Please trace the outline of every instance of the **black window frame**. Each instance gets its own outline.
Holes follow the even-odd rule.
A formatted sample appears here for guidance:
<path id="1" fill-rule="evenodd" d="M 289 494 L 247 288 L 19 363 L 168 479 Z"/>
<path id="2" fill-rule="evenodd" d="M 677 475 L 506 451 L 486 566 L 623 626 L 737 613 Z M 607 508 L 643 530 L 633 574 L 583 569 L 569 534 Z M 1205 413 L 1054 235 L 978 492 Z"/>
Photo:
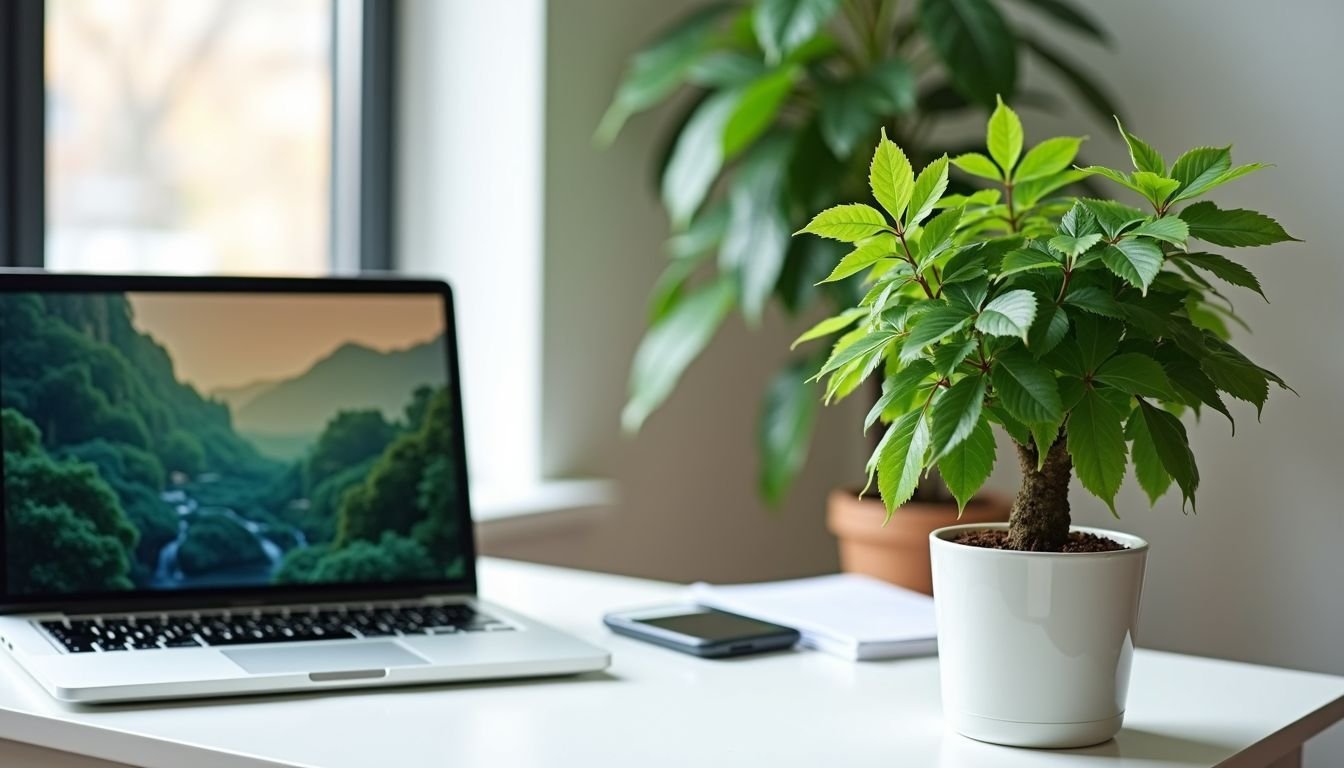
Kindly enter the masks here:
<path id="1" fill-rule="evenodd" d="M 398 0 L 333 0 L 333 145 L 330 205 L 332 223 L 328 257 L 331 271 L 387 271 L 394 266 L 395 224 L 396 49 Z M 45 259 L 46 157 L 45 0 L 0 0 L 0 267 L 42 268 Z M 357 226 L 353 231 L 358 264 L 340 262 L 334 221 L 342 214 L 336 204 L 339 162 L 356 162 L 356 184 L 353 194 L 358 198 Z M 337 19 L 353 8 L 357 13 L 359 50 L 352 52 L 358 58 L 357 83 L 353 88 L 336 77 L 338 57 L 352 54 L 335 46 Z M 335 142 L 342 93 L 358 93 L 357 143 L 342 160 Z"/>

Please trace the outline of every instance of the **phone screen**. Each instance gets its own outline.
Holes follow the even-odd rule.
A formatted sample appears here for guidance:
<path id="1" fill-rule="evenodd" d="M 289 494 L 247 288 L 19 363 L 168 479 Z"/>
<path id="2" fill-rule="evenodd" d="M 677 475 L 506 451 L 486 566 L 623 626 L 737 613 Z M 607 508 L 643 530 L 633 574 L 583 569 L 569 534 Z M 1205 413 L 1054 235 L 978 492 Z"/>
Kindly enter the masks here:
<path id="1" fill-rule="evenodd" d="M 656 617 L 635 619 L 635 623 L 650 625 L 681 634 L 710 641 L 722 641 L 776 634 L 787 629 L 776 625 L 710 609 L 703 609 L 682 614 Z"/>

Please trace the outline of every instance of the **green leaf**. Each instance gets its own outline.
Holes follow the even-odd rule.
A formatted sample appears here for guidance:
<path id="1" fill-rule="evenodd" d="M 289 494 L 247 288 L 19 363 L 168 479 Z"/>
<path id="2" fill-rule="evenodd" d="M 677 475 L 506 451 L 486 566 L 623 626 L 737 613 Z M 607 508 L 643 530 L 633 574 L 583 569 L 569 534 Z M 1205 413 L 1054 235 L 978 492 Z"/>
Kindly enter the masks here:
<path id="1" fill-rule="evenodd" d="M 846 364 L 871 353 L 884 347 L 896 337 L 895 333 L 888 331 L 875 331 L 856 339 L 851 343 L 845 344 L 843 339 L 839 342 L 822 368 L 814 375 L 813 379 L 819 379 L 826 374 Z"/>
<path id="2" fill-rule="evenodd" d="M 1092 285 L 1072 289 L 1065 297 L 1065 303 L 1079 308 L 1094 315 L 1113 318 L 1121 317 L 1122 313 L 1119 306 L 1112 296 L 1099 288 Z"/>
<path id="3" fill-rule="evenodd" d="M 1268 378 L 1265 371 L 1238 354 L 1232 354 L 1224 350 L 1213 349 L 1199 362 L 1203 371 L 1218 389 L 1235 398 L 1255 405 L 1259 415 L 1268 396 Z"/>
<path id="4" fill-rule="evenodd" d="M 1159 272 L 1163 262 L 1163 256 L 1159 247 L 1151 240 L 1129 237 L 1125 237 L 1102 250 L 1102 263 L 1113 273 L 1146 294 L 1148 288 Z"/>
<path id="5" fill-rule="evenodd" d="M 1230 148 L 1199 147 L 1186 152 L 1176 161 L 1171 170 L 1171 177 L 1179 182 L 1178 193 L 1173 202 L 1189 199 L 1209 190 L 1218 183 L 1219 178 L 1231 168 Z"/>
<path id="6" fill-rule="evenodd" d="M 1124 325 L 1110 320 L 1088 317 L 1079 317 L 1075 324 L 1075 333 L 1081 374 L 1087 374 L 1096 371 L 1104 361 L 1114 353 L 1124 331 Z"/>
<path id="7" fill-rule="evenodd" d="M 1049 15 L 1062 24 L 1091 37 L 1101 43 L 1105 44 L 1109 42 L 1107 35 L 1097 22 L 1064 0 L 1023 0 L 1028 4 Z"/>
<path id="8" fill-rule="evenodd" d="M 1045 196 L 1057 190 L 1085 179 L 1087 175 L 1075 169 L 1069 169 L 1053 175 L 1029 181 L 1019 182 L 1015 189 L 1014 198 L 1017 205 L 1024 210 L 1036 205 Z"/>
<path id="9" fill-rule="evenodd" d="M 989 289 L 989 280 L 984 277 L 945 286 L 944 294 L 950 303 L 960 306 L 968 313 L 978 313 L 988 295 Z"/>
<path id="10" fill-rule="evenodd" d="M 727 231 L 729 220 L 729 211 L 726 205 L 719 204 L 709 207 L 696 217 L 684 231 L 667 239 L 665 250 L 671 258 L 691 260 L 700 258 L 719 246 Z"/>
<path id="11" fill-rule="evenodd" d="M 1029 333 L 1027 343 L 1029 348 L 1035 356 L 1039 357 L 1048 353 L 1061 343 L 1067 334 L 1070 326 L 1070 322 L 1067 314 L 1063 308 L 1047 303 L 1039 312 Z"/>
<path id="12" fill-rule="evenodd" d="M 1177 397 L 1165 372 L 1159 363 L 1146 355 L 1138 353 L 1120 353 L 1109 358 L 1096 369 L 1093 379 L 1133 395 L 1151 397 L 1175 401 Z"/>
<path id="13" fill-rule="evenodd" d="M 1256 276 L 1245 267 L 1220 255 L 1211 253 L 1198 252 L 1179 255 L 1180 259 L 1213 275 L 1230 284 L 1250 289 L 1265 297 L 1262 287 Z"/>
<path id="14" fill-rule="evenodd" d="M 1035 295 L 1031 291 L 1019 289 L 1003 293 L 988 303 L 980 313 L 976 320 L 975 327 L 984 333 L 997 336 L 1014 336 L 1026 341 L 1028 331 L 1035 317 L 1037 303 Z"/>
<path id="15" fill-rule="evenodd" d="M 662 199 L 675 228 L 680 229 L 686 225 L 704 200 L 720 171 L 724 160 L 722 135 L 724 128 L 737 106 L 741 95 L 739 90 L 727 90 L 709 97 L 694 112 L 676 141 L 663 178 Z"/>
<path id="16" fill-rule="evenodd" d="M 769 504 L 777 504 L 781 501 L 806 460 L 815 421 L 818 399 L 812 387 L 806 382 L 808 362 L 798 361 L 781 370 L 772 380 L 766 392 L 758 432 L 758 440 L 761 460 L 759 478 L 760 492 Z"/>
<path id="17" fill-rule="evenodd" d="M 1179 247 L 1184 248 L 1189 235 L 1189 228 L 1184 220 L 1176 216 L 1165 216 L 1147 221 L 1129 232 L 1131 236 L 1144 236 L 1164 241 Z"/>
<path id="18" fill-rule="evenodd" d="M 1084 199 L 1080 201 L 1087 211 L 1091 212 L 1108 239 L 1114 239 L 1132 225 L 1142 221 L 1146 218 L 1146 214 L 1139 210 L 1113 201 L 1105 200 Z"/>
<path id="19" fill-rule="evenodd" d="M 1123 416 L 1093 390 L 1089 389 L 1071 412 L 1068 422 L 1067 448 L 1072 458 L 1075 471 L 1084 488 L 1105 502 L 1115 516 L 1114 499 L 1124 478 L 1126 463 L 1126 448 L 1122 426 Z"/>
<path id="20" fill-rule="evenodd" d="M 996 281 L 1000 281 L 1012 275 L 1024 272 L 1048 269 L 1062 269 L 1063 265 L 1055 257 L 1034 248 L 1015 249 L 1005 255 L 999 267 Z"/>
<path id="21" fill-rule="evenodd" d="M 952 244 L 955 233 L 962 216 L 962 208 L 948 208 L 932 219 L 923 227 L 919 240 L 919 268 L 921 272 L 935 259 L 939 257 Z"/>
<path id="22" fill-rule="evenodd" d="M 759 0 L 756 4 L 753 17 L 753 29 L 758 42 L 766 54 L 767 61 L 773 64 L 780 62 L 787 55 L 814 37 L 824 26 L 840 6 L 840 0 Z"/>
<path id="23" fill-rule="evenodd" d="M 888 518 L 895 508 L 909 500 L 915 490 L 929 445 L 930 431 L 922 409 L 916 409 L 904 415 L 892 425 L 889 439 L 885 439 L 877 462 L 878 485 L 880 494 L 886 506 Z"/>
<path id="24" fill-rule="evenodd" d="M 771 124 L 790 93 L 798 72 L 798 67 L 788 67 L 763 76 L 744 89 L 736 107 L 723 128 L 723 150 L 725 158 L 732 158 L 757 139 Z"/>
<path id="25" fill-rule="evenodd" d="M 743 86 L 767 73 L 767 67 L 759 57 L 737 50 L 714 50 L 698 58 L 687 71 L 687 80 L 693 84 L 708 88 L 731 88 Z"/>
<path id="26" fill-rule="evenodd" d="M 1152 437 L 1149 432 L 1141 409 L 1135 409 L 1130 416 L 1126 425 L 1126 436 L 1132 441 L 1131 452 L 1136 480 L 1149 499 L 1152 506 L 1169 489 L 1173 479 L 1162 464 Z"/>
<path id="27" fill-rule="evenodd" d="M 1166 201 L 1179 186 L 1179 182 L 1148 171 L 1136 171 L 1130 175 L 1131 186 L 1155 206 L 1159 206 Z"/>
<path id="28" fill-rule="evenodd" d="M 1190 236 L 1217 245 L 1229 247 L 1257 246 L 1298 240 L 1291 236 L 1273 219 L 1261 213 L 1244 209 L 1223 210 L 1208 201 L 1189 205 L 1178 214 L 1188 224 Z"/>
<path id="29" fill-rule="evenodd" d="M 964 377 L 948 389 L 936 403 L 931 420 L 932 450 L 932 461 L 936 461 L 967 438 L 979 423 L 987 386 L 985 378 L 979 374 Z"/>
<path id="30" fill-rule="evenodd" d="M 719 18 L 734 6 L 727 3 L 714 3 L 694 13 L 673 27 L 652 44 L 633 57 L 613 100 L 600 122 L 593 140 L 600 145 L 608 145 L 614 140 L 629 117 L 660 102 L 683 83 L 692 67 L 701 60 L 718 30 Z"/>
<path id="31" fill-rule="evenodd" d="M 881 115 L 873 109 L 869 82 L 862 78 L 839 83 L 822 91 L 822 108 L 818 111 L 817 122 L 821 135 L 827 146 L 837 158 L 849 158 L 857 146 L 868 138 L 881 122 Z"/>
<path id="32" fill-rule="evenodd" d="M 829 208 L 816 215 L 799 233 L 808 233 L 844 242 L 857 242 L 888 229 L 888 223 L 881 213 L 870 206 L 862 204 L 844 204 Z"/>
<path id="33" fill-rule="evenodd" d="M 1081 201 L 1075 201 L 1068 211 L 1061 217 L 1059 225 L 1060 232 L 1073 237 L 1080 237 L 1098 232 L 1098 225 L 1094 217 Z"/>
<path id="34" fill-rule="evenodd" d="M 665 401 L 686 368 L 705 347 L 731 308 L 736 297 L 736 288 L 731 278 L 723 278 L 688 295 L 647 331 L 634 357 L 630 381 L 630 395 L 622 413 L 622 425 L 628 431 L 637 431 L 650 414 Z"/>
<path id="35" fill-rule="evenodd" d="M 872 107 L 881 115 L 905 114 L 915 109 L 917 102 L 916 75 L 909 63 L 899 58 L 887 58 L 872 66 L 868 75 L 868 81 L 872 89 Z"/>
<path id="36" fill-rule="evenodd" d="M 911 198 L 914 181 L 913 170 L 907 158 L 900 148 L 888 139 L 884 128 L 881 133 L 881 137 L 871 163 L 869 177 L 871 190 L 875 198 L 895 221 L 899 221 Z"/>
<path id="37" fill-rule="evenodd" d="M 1045 366 L 1019 350 L 1006 350 L 996 357 L 991 379 L 1000 401 L 1009 415 L 1026 424 L 1057 422 L 1063 417 L 1063 409 L 1058 386 L 1052 372 Z"/>
<path id="38" fill-rule="evenodd" d="M 1215 384 L 1203 371 L 1195 360 L 1184 355 L 1180 355 L 1171 359 L 1163 359 L 1163 365 L 1175 389 L 1183 402 L 1197 408 L 1202 404 L 1211 407 L 1224 415 L 1230 423 L 1235 435 L 1235 422 L 1229 410 L 1219 394 Z"/>
<path id="39" fill-rule="evenodd" d="M 964 342 L 943 344 L 936 347 L 933 352 L 933 364 L 935 372 L 943 376 L 949 375 L 976 350 L 977 344 L 976 339 L 968 339 Z"/>
<path id="40" fill-rule="evenodd" d="M 986 207 L 996 205 L 1002 193 L 996 189 L 981 189 L 969 195 L 951 194 L 945 195 L 935 203 L 934 208 L 965 207 L 969 206 Z"/>
<path id="41" fill-rule="evenodd" d="M 1074 237 L 1067 235 L 1058 235 L 1049 241 L 1050 247 L 1075 259 L 1103 240 L 1099 232 L 1078 237 Z"/>
<path id="42" fill-rule="evenodd" d="M 1011 94 L 1015 92 L 1017 69 L 1015 37 L 1002 16 L 989 0 L 921 0 L 918 7 L 919 23 L 925 37 L 946 67 L 957 90 L 970 99 L 987 106 L 993 104 L 998 94 Z"/>
<path id="43" fill-rule="evenodd" d="M 912 360 L 920 355 L 924 347 L 962 329 L 971 319 L 970 313 L 964 308 L 948 304 L 941 304 L 920 315 L 911 327 L 900 354 L 901 359 L 905 361 Z"/>
<path id="44" fill-rule="evenodd" d="M 996 456 L 996 444 L 988 419 L 982 417 L 975 424 L 967 438 L 945 453 L 938 461 L 939 474 L 957 501 L 959 514 L 963 511 L 967 503 L 980 489 L 991 474 Z"/>
<path id="45" fill-rule="evenodd" d="M 1182 491 L 1184 502 L 1190 502 L 1193 510 L 1195 493 L 1199 483 L 1199 475 L 1184 426 L 1175 416 L 1140 400 L 1139 407 L 1159 459 L 1164 469 L 1170 474 Z"/>
<path id="46" fill-rule="evenodd" d="M 944 155 L 930 163 L 923 169 L 915 180 L 905 220 L 906 229 L 919 224 L 933 209 L 935 204 L 942 196 L 948 186 L 948 157 Z"/>
<path id="47" fill-rule="evenodd" d="M 1068 59 L 1036 38 L 1023 36 L 1022 43 L 1067 82 L 1100 119 L 1107 119 L 1122 113 L 1114 100 L 1099 83 Z"/>
<path id="48" fill-rule="evenodd" d="M 1024 135 L 1022 125 L 1016 113 L 1004 104 L 1000 96 L 996 96 L 997 105 L 988 122 L 986 145 L 992 158 L 1002 170 L 1005 178 L 1013 178 L 1012 173 L 1023 148 Z"/>
<path id="49" fill-rule="evenodd" d="M 868 309 L 858 307 L 849 309 L 837 315 L 825 319 L 821 321 L 795 339 L 790 348 L 792 349 L 803 343 L 830 335 L 848 327 L 860 318 L 868 315 Z"/>
<path id="50" fill-rule="evenodd" d="M 1119 118 L 1115 117 L 1115 121 L 1118 128 L 1127 145 L 1134 168 L 1138 171 L 1150 172 L 1158 176 L 1166 176 L 1166 163 L 1162 156 L 1152 147 L 1142 140 L 1125 130 Z"/>
<path id="51" fill-rule="evenodd" d="M 950 162 L 962 171 L 978 177 L 999 181 L 1003 180 L 1002 173 L 994 162 L 981 153 L 969 152 L 953 158 Z"/>
<path id="52" fill-rule="evenodd" d="M 865 418 L 864 429 L 865 433 L 874 424 L 894 401 L 912 395 L 934 371 L 932 364 L 928 360 L 918 359 L 888 378 L 883 382 L 883 393 Z"/>
<path id="53" fill-rule="evenodd" d="M 1018 183 L 1035 180 L 1051 176 L 1067 169 L 1075 158 L 1083 139 L 1076 137 L 1056 137 L 1044 141 L 1032 148 L 1023 158 L 1014 175 L 1014 182 Z"/>
<path id="54" fill-rule="evenodd" d="M 818 284 L 837 281 L 853 275 L 870 267 L 882 258 L 895 255 L 897 246 L 895 237 L 889 233 L 881 233 L 859 243 L 857 248 L 845 256 L 828 276 Z"/>
<path id="55" fill-rule="evenodd" d="M 720 270 L 740 275 L 741 303 L 744 316 L 751 324 L 759 321 L 779 279 L 790 240 L 790 229 L 786 209 L 785 192 L 788 157 L 792 154 L 793 142 L 785 136 L 772 136 L 752 150 L 734 178 L 729 193 L 729 223 L 720 252 Z"/>
<path id="56" fill-rule="evenodd" d="M 1128 175 L 1104 166 L 1093 165 L 1077 169 L 1082 173 L 1090 175 L 1099 175 L 1109 180 L 1119 184 L 1138 193 L 1142 194 L 1142 190 L 1132 181 Z"/>

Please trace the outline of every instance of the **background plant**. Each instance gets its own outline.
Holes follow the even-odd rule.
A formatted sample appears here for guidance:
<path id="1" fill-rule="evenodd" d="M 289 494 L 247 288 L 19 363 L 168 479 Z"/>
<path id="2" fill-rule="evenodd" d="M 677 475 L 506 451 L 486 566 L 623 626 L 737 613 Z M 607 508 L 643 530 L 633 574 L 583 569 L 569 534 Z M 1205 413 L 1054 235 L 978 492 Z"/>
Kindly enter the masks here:
<path id="1" fill-rule="evenodd" d="M 868 184 L 880 208 L 846 203 L 821 212 L 801 231 L 851 245 L 826 281 L 862 274 L 863 297 L 854 307 L 822 322 L 799 339 L 805 341 L 842 332 L 814 379 L 826 379 L 826 399 L 841 398 L 879 371 L 884 391 L 865 423 L 890 423 L 867 466 L 889 511 L 909 499 L 921 474 L 936 466 L 962 507 L 991 473 L 997 448 L 990 424 L 1002 426 L 1016 446 L 1024 477 L 1009 523 L 1009 545 L 1020 550 L 1058 551 L 1068 538 L 1070 475 L 1115 511 L 1114 499 L 1131 461 L 1137 482 L 1153 502 L 1174 484 L 1192 509 L 1200 478 L 1180 413 L 1211 408 L 1232 419 L 1223 394 L 1263 408 L 1271 383 L 1285 383 L 1228 344 L 1229 323 L 1242 324 L 1215 280 L 1264 294 L 1253 273 L 1225 256 L 1188 247 L 1193 239 L 1222 248 L 1265 245 L 1294 239 L 1265 214 L 1195 200 L 1222 185 L 1265 167 L 1258 163 L 1233 167 L 1229 147 L 1192 148 L 1169 166 L 1153 147 L 1121 128 L 1134 168 L 1131 173 L 1100 166 L 1068 170 L 1079 148 L 1078 137 L 1051 138 L 1023 153 L 1023 128 L 1016 114 L 1000 102 L 987 124 L 987 152 L 933 160 L 916 176 L 904 152 L 883 135 L 871 162 Z M 1076 174 L 1099 175 L 1134 193 L 1152 212 L 1111 200 L 1050 196 Z M 947 193 L 949 165 L 996 186 L 967 195 Z"/>
<path id="2" fill-rule="evenodd" d="M 754 326 L 772 301 L 792 316 L 822 300 L 838 307 L 858 300 L 846 283 L 813 290 L 843 252 L 833 242 L 788 237 L 813 211 L 863 194 L 866 160 L 858 150 L 882 126 L 919 162 L 955 148 L 940 129 L 945 119 L 993 106 L 996 93 L 1047 106 L 1047 95 L 1018 93 L 1018 62 L 1024 54 L 1036 58 L 1104 119 L 1116 112 L 1106 95 L 1085 73 L 1044 41 L 1015 30 L 992 0 L 922 0 L 906 3 L 877 0 L 759 0 L 749 4 L 715 3 L 679 21 L 634 58 L 597 132 L 598 142 L 611 142 L 629 116 L 669 99 L 686 87 L 693 93 L 660 157 L 658 184 L 676 235 L 668 243 L 669 263 L 653 290 L 648 315 L 649 329 L 633 363 L 624 426 L 634 431 L 668 397 L 685 368 L 703 350 L 735 305 Z M 817 405 L 804 380 L 817 361 L 798 357 L 768 384 L 760 425 L 761 491 L 768 500 L 778 501 L 805 460 Z M 1020 4 L 1057 22 L 1061 30 L 1104 43 L 1104 34 L 1095 23 L 1064 0 L 1019 0 Z"/>

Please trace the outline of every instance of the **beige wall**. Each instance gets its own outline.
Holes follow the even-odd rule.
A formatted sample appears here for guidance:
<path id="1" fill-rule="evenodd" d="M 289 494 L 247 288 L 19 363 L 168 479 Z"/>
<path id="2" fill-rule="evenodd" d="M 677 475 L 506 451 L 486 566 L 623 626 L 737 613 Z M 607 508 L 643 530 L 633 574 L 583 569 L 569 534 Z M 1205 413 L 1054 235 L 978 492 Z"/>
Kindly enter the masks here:
<path id="1" fill-rule="evenodd" d="M 1096 500 L 1074 494 L 1078 522 L 1109 525 L 1147 537 L 1154 543 L 1143 607 L 1144 645 L 1344 674 L 1344 517 L 1339 502 L 1341 413 L 1336 394 L 1344 384 L 1343 260 L 1336 254 L 1330 227 L 1340 208 L 1339 180 L 1344 178 L 1338 134 L 1344 115 L 1335 37 L 1344 26 L 1344 6 L 1328 0 L 1271 5 L 1253 0 L 1133 0 L 1121 3 L 1092 2 L 1118 41 L 1111 53 L 1076 46 L 1117 93 L 1134 129 L 1170 156 L 1195 143 L 1234 143 L 1237 161 L 1273 161 L 1278 167 L 1243 180 L 1219 200 L 1272 212 L 1308 244 L 1239 253 L 1258 271 L 1273 304 L 1241 296 L 1238 305 L 1256 332 L 1239 338 L 1247 353 L 1286 376 L 1302 396 L 1275 392 L 1260 424 L 1251 408 L 1239 409 L 1236 440 L 1218 416 L 1193 429 L 1202 480 L 1199 515 L 1184 515 L 1171 499 L 1150 511 L 1137 488 L 1126 487 L 1119 501 L 1124 519 L 1114 522 Z M 595 522 L 492 548 L 501 554 L 677 580 L 767 578 L 824 571 L 835 566 L 833 544 L 821 522 L 824 491 L 852 479 L 863 455 L 848 418 L 827 417 L 808 471 L 786 508 L 772 516 L 754 498 L 754 422 L 764 378 L 785 352 L 789 334 L 772 322 L 766 333 L 750 334 L 734 319 L 708 354 L 691 368 L 675 396 L 636 440 L 618 435 L 628 362 L 639 334 L 644 298 L 662 263 L 659 246 L 666 228 L 649 180 L 651 153 L 667 115 L 637 118 L 613 149 L 595 152 L 588 141 L 628 51 L 685 5 L 654 0 L 567 0 L 551 4 L 548 31 L 544 317 L 544 455 L 552 473 L 614 477 L 624 500 Z M 1110 129 L 1070 114 L 1053 119 L 1033 114 L 1027 126 L 1037 139 L 1050 130 L 1090 133 L 1089 156 L 1120 162 Z M 1310 745 L 1308 765 L 1344 765 L 1344 731 Z M 994 483 L 1010 489 L 1014 478 L 1003 453 Z"/>

